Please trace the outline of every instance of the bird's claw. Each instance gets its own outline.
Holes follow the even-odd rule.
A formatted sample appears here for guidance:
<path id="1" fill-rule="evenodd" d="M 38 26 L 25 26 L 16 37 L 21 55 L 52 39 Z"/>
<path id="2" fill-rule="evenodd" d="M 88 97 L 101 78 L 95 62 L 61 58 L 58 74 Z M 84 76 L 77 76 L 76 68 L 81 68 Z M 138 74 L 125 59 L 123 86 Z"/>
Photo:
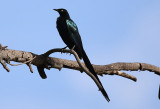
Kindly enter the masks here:
<path id="1" fill-rule="evenodd" d="M 70 50 L 70 51 L 74 50 L 75 46 L 75 44 Z M 71 55 L 73 53 L 68 53 Z"/>
<path id="2" fill-rule="evenodd" d="M 63 53 L 64 49 L 68 48 L 67 47 L 67 46 L 61 49 L 61 55 Z"/>

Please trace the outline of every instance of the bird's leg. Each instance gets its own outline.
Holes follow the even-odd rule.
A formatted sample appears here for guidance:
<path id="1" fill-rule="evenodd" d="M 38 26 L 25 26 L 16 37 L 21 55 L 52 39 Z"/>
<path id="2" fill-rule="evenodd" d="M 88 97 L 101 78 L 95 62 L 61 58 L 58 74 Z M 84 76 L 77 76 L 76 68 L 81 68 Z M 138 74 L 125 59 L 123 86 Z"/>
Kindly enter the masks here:
<path id="1" fill-rule="evenodd" d="M 62 50 L 61 53 L 62 54 L 64 49 L 65 49 L 69 46 L 66 46 L 61 49 Z"/>
<path id="2" fill-rule="evenodd" d="M 72 50 L 70 51 L 74 50 L 75 46 L 75 44 L 70 50 Z M 71 53 L 70 54 L 71 56 Z"/>
<path id="3" fill-rule="evenodd" d="M 71 49 L 72 51 L 75 47 L 75 44 Z"/>

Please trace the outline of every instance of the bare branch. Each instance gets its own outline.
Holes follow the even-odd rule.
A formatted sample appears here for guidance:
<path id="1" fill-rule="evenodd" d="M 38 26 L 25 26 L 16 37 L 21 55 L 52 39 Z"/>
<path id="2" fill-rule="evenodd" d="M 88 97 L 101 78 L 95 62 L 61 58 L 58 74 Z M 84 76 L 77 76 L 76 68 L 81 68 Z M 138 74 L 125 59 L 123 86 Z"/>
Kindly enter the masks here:
<path id="1" fill-rule="evenodd" d="M 23 62 L 19 64 L 12 64 L 9 62 L 6 63 L 12 66 L 17 66 L 25 64 L 30 63 L 37 57 L 35 55 L 35 57 L 27 61 Z M 30 67 L 30 66 L 29 65 L 29 67 Z"/>
<path id="2" fill-rule="evenodd" d="M 44 54 L 42 54 L 46 57 L 47 57 L 52 53 L 57 52 L 70 53 L 74 55 L 79 65 L 83 70 L 85 73 L 86 71 L 86 74 L 92 78 L 98 87 L 100 91 L 101 88 L 102 90 L 102 86 L 101 85 L 95 77 L 84 65 L 85 64 L 82 64 L 79 57 L 76 52 L 72 49 L 71 50 L 65 49 L 52 49 L 48 51 Z"/>
<path id="3" fill-rule="evenodd" d="M 7 61 L 11 61 L 23 63 L 32 59 L 36 56 L 36 58 L 32 61 L 31 65 L 32 64 L 36 66 L 41 66 L 42 69 L 47 68 L 45 69 L 55 68 L 61 70 L 62 68 L 66 68 L 80 71 L 82 72 L 83 70 L 76 61 L 69 60 L 57 58 L 52 57 L 47 57 L 47 55 L 49 56 L 50 53 L 49 52 L 50 50 L 44 54 L 43 55 L 39 55 L 29 52 L 14 50 L 9 49 L 5 49 L 3 48 L 5 47 L 0 47 L 4 49 L 1 49 L 0 50 L 0 57 L 2 62 L 1 63 L 6 70 L 8 71 L 9 71 L 9 69 L 7 70 L 7 68 L 3 61 L 3 60 Z M 101 76 L 105 74 L 110 75 L 116 75 L 124 77 L 132 80 L 135 81 L 137 80 L 136 77 L 133 76 L 129 74 L 122 72 L 122 70 L 125 71 L 143 71 L 147 70 L 151 72 L 153 72 L 158 75 L 160 75 L 160 68 L 156 66 L 150 64 L 144 63 L 124 63 L 120 62 L 122 63 L 114 63 L 106 65 L 93 65 L 94 68 L 96 73 Z M 55 52 L 62 52 L 61 50 L 57 51 Z M 83 63 L 81 64 L 84 66 L 85 66 Z M 31 68 L 30 69 L 31 71 Z"/>

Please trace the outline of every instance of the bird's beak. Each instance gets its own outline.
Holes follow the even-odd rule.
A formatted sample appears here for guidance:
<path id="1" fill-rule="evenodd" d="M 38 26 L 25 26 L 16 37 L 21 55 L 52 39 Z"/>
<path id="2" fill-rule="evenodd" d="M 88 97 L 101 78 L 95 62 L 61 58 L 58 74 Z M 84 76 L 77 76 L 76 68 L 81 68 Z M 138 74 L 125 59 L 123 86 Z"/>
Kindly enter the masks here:
<path id="1" fill-rule="evenodd" d="M 58 9 L 54 9 L 52 10 L 58 11 Z"/>

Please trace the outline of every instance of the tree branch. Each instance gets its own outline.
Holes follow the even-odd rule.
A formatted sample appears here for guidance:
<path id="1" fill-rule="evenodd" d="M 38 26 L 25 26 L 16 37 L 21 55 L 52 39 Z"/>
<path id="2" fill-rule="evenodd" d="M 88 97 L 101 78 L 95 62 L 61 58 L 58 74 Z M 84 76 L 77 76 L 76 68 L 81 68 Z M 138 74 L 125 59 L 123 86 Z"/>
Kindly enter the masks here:
<path id="1" fill-rule="evenodd" d="M 71 50 L 65 49 L 52 49 L 46 52 L 47 53 L 41 54 L 45 57 L 47 57 L 51 54 L 55 52 L 61 52 L 66 53 L 70 53 L 74 55 L 78 63 L 82 70 L 82 71 L 86 72 L 86 74 L 92 78 L 98 87 L 100 91 L 102 88 L 102 86 L 101 85 L 94 75 L 82 64 L 79 57 L 76 52 L 72 49 Z"/>
<path id="2" fill-rule="evenodd" d="M 57 58 L 51 57 L 47 57 L 49 52 L 51 51 L 58 52 L 62 52 L 60 49 L 54 49 L 50 50 L 44 54 L 40 55 L 35 54 L 30 52 L 21 51 L 9 49 L 6 49 L 6 45 L 5 47 L 0 46 L 0 62 L 7 71 L 9 71 L 9 70 L 6 65 L 5 62 L 7 63 L 11 61 L 23 63 L 28 62 L 30 62 L 30 63 L 27 63 L 27 64 L 32 72 L 33 72 L 32 67 L 31 69 L 31 64 L 43 69 L 46 68 L 46 69 L 55 68 L 61 70 L 62 68 L 66 68 L 80 71 L 82 72 L 83 70 L 76 61 L 69 60 Z M 134 81 L 138 80 L 133 76 L 129 74 L 122 72 L 122 70 L 125 71 L 139 71 L 137 70 L 143 71 L 147 70 L 151 72 L 153 72 L 158 75 L 160 75 L 160 68 L 156 66 L 150 64 L 144 63 L 124 63 L 120 62 L 122 63 L 114 63 L 106 65 L 93 65 L 94 68 L 96 73 L 99 75 L 103 76 L 104 74 L 107 75 L 116 75 L 124 77 L 132 80 Z M 66 51 L 62 51 L 65 52 L 68 51 L 65 49 Z M 37 57 L 34 59 L 35 55 Z M 85 66 L 83 63 L 81 64 L 84 66 Z M 44 78 L 46 78 L 45 75 Z M 32 60 L 31 62 L 30 61 L 31 60 Z"/>

